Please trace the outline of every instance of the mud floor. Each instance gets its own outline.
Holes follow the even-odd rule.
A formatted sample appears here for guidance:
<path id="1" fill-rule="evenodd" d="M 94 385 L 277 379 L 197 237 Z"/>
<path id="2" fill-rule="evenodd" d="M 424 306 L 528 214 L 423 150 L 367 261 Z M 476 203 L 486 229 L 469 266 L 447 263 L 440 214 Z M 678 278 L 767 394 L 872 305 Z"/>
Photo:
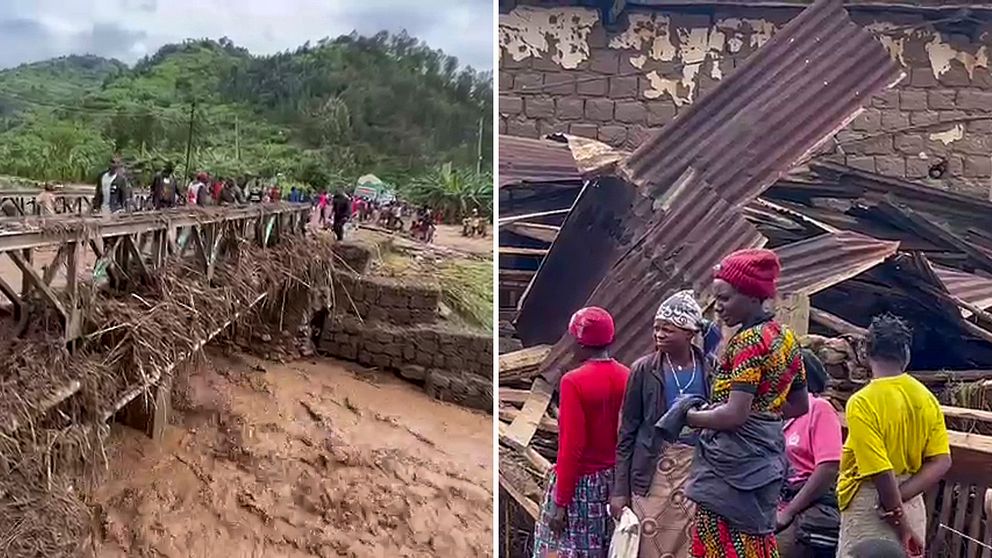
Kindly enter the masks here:
<path id="1" fill-rule="evenodd" d="M 99 558 L 143 556 L 174 557 L 485 556 L 492 555 L 492 432 L 491 417 L 431 400 L 417 388 L 388 375 L 328 359 L 280 365 L 212 350 L 183 390 L 186 410 L 180 410 L 161 445 L 128 428 L 116 427 L 108 453 L 111 470 L 94 497 L 101 531 L 88 547 Z"/>

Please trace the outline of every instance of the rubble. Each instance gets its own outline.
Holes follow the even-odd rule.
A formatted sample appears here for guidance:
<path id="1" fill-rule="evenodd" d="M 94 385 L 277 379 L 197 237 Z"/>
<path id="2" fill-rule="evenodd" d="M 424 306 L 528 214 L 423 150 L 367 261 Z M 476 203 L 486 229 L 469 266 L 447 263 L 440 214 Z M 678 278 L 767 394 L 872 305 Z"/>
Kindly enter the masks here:
<path id="1" fill-rule="evenodd" d="M 837 3 L 820 1 L 800 15 L 726 79 L 631 155 L 560 135 L 544 142 L 570 146 L 582 183 L 560 171 L 566 167 L 556 154 L 553 173 L 535 169 L 529 182 L 519 165 L 516 184 L 500 183 L 500 206 L 511 210 L 500 223 L 501 245 L 513 248 L 500 258 L 500 283 L 502 320 L 513 326 L 500 329 L 499 397 L 501 494 L 513 503 L 503 513 L 511 519 L 501 537 L 524 532 L 540 501 L 545 463 L 554 462 L 558 442 L 554 387 L 571 364 L 571 341 L 563 333 L 569 316 L 582 305 L 595 304 L 612 311 L 618 327 L 612 354 L 626 364 L 653 350 L 649 332 L 655 304 L 676 290 L 692 287 L 709 309 L 710 270 L 726 253 L 745 247 L 763 246 L 779 253 L 783 270 L 776 312 L 824 362 L 830 377 L 827 395 L 840 412 L 848 398 L 871 378 L 860 344 L 873 315 L 894 312 L 910 322 L 915 332 L 911 373 L 938 394 L 950 429 L 954 467 L 927 501 L 931 518 L 927 544 L 938 553 L 979 550 L 938 527 L 943 524 L 978 540 L 992 539 L 979 505 L 992 481 L 992 255 L 992 202 L 819 160 L 809 161 L 817 146 L 858 113 L 858 104 L 893 84 L 894 69 L 875 53 L 881 45 L 853 30 L 850 41 L 862 47 L 846 51 L 866 58 L 846 85 L 863 80 L 853 103 L 841 88 L 813 96 L 816 85 L 775 82 L 774 60 L 791 59 L 800 48 L 816 62 L 809 43 L 781 39 L 800 36 L 811 17 L 847 19 Z M 811 122 L 801 115 L 811 107 L 787 104 L 786 99 L 816 99 L 816 111 L 832 116 Z M 796 125 L 760 131 L 753 127 L 768 120 Z M 781 88 L 772 105 L 748 102 Z M 829 54 L 821 62 L 833 72 L 840 63 Z M 511 351 L 515 340 L 525 348 Z"/>

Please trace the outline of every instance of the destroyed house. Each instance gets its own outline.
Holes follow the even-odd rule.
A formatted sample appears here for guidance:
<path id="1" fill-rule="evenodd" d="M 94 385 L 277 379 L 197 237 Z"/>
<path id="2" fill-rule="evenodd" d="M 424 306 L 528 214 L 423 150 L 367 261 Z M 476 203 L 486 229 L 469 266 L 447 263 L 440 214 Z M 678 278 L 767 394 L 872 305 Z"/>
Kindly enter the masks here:
<path id="1" fill-rule="evenodd" d="M 989 187 L 992 173 L 992 79 L 987 63 L 989 11 L 925 2 L 912 6 L 867 2 L 819 2 L 735 2 L 643 0 L 623 3 L 504 3 L 500 21 L 500 124 L 502 133 L 500 157 L 500 256 L 501 334 L 525 349 L 500 356 L 501 487 L 514 509 L 530 514 L 540 500 L 540 478 L 556 448 L 554 386 L 570 362 L 571 342 L 562 335 L 571 312 L 588 303 L 603 306 L 613 313 L 619 329 L 613 353 L 625 363 L 651 351 L 650 324 L 658 301 L 677 289 L 692 287 L 706 303 L 712 266 L 733 249 L 763 246 L 777 251 L 784 265 L 776 311 L 825 362 L 831 377 L 829 395 L 838 408 L 869 378 L 859 341 L 872 315 L 888 311 L 905 316 L 914 325 L 913 372 L 939 394 L 952 432 L 954 470 L 929 499 L 931 547 L 948 556 L 979 556 L 992 534 L 985 508 L 992 443 L 992 285 Z M 512 549 L 518 529 L 500 533 Z"/>

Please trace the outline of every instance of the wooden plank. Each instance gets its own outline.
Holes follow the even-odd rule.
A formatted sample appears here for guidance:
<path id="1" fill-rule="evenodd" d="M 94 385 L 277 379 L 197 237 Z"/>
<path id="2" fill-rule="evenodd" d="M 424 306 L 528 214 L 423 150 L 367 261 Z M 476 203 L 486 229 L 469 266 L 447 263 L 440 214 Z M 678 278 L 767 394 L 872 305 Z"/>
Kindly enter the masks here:
<path id="1" fill-rule="evenodd" d="M 56 254 L 52 261 L 49 265 L 45 267 L 43 274 L 43 279 L 47 285 L 51 285 L 66 256 L 66 248 L 70 243 L 60 245 Z"/>
<path id="2" fill-rule="evenodd" d="M 66 266 L 66 287 L 65 291 L 69 305 L 66 329 L 66 340 L 72 340 L 78 338 L 82 333 L 82 316 L 79 298 L 79 267 L 82 259 L 83 247 L 81 242 L 70 242 L 67 249 Z"/>
<path id="3" fill-rule="evenodd" d="M 526 403 L 530 395 L 530 390 L 507 388 L 500 387 L 498 391 L 499 401 L 509 403 Z"/>
<path id="4" fill-rule="evenodd" d="M 941 405 L 941 409 L 946 418 L 950 418 L 966 420 L 971 420 L 983 422 L 992 423 L 992 412 L 983 410 Z"/>
<path id="5" fill-rule="evenodd" d="M 0 292 L 11 302 L 14 307 L 15 314 L 15 318 L 19 318 L 20 314 L 23 310 L 23 302 L 15 289 L 0 276 Z"/>
<path id="6" fill-rule="evenodd" d="M 512 352 L 499 355 L 499 372 L 500 378 L 510 373 L 539 366 L 547 357 L 550 353 L 552 346 L 547 344 L 530 347 Z"/>
<path id="7" fill-rule="evenodd" d="M 44 283 L 43 279 L 27 260 L 15 251 L 11 252 L 7 252 L 8 256 L 21 271 L 26 284 L 38 289 L 44 297 L 56 310 L 61 315 L 64 320 L 68 320 L 68 315 L 64 306 L 50 286 Z"/>
<path id="8" fill-rule="evenodd" d="M 540 430 L 557 434 L 559 431 L 558 421 L 546 415 L 541 418 L 541 419 L 538 425 L 539 430 Z M 510 423 L 519 415 L 520 411 L 516 409 L 508 408 L 499 409 L 499 416 L 500 420 Z"/>
<path id="9" fill-rule="evenodd" d="M 142 277 L 149 277 L 150 275 L 149 270 L 144 260 L 144 257 L 140 248 L 131 235 L 127 235 L 123 237 L 124 249 L 130 254 L 137 266 Z"/>
<path id="10" fill-rule="evenodd" d="M 823 310 L 816 308 L 810 308 L 809 313 L 809 317 L 811 321 L 828 328 L 837 333 L 842 334 L 856 335 L 863 337 L 867 335 L 867 330 L 856 325 L 852 324 L 841 318 Z"/>
<path id="11" fill-rule="evenodd" d="M 779 322 L 788 326 L 797 335 L 803 336 L 807 334 L 809 330 L 810 313 L 811 313 L 809 296 L 802 293 L 784 294 L 776 307 L 776 316 Z"/>
<path id="12" fill-rule="evenodd" d="M 538 520 L 540 513 L 540 506 L 535 502 L 528 498 L 508 481 L 501 472 L 499 476 L 499 481 L 500 487 L 504 489 L 521 507 L 534 521 Z"/>
<path id="13" fill-rule="evenodd" d="M 192 227 L 190 230 L 190 234 L 196 258 L 200 265 L 203 272 L 206 273 L 208 268 L 208 260 L 205 245 L 200 230 L 196 227 Z"/>
<path id="14" fill-rule="evenodd" d="M 548 251 L 547 249 L 530 248 L 523 248 L 504 246 L 500 246 L 497 253 L 501 256 L 505 255 L 512 256 L 544 257 Z"/>
<path id="15" fill-rule="evenodd" d="M 538 453 L 533 448 L 527 447 L 522 450 L 518 450 L 520 453 L 530 464 L 541 477 L 545 476 L 552 466 L 550 462 Z M 512 444 L 507 440 L 509 428 L 500 421 L 498 431 L 500 441 L 512 446 Z"/>
<path id="16" fill-rule="evenodd" d="M 531 393 L 520 414 L 513 422 L 507 430 L 505 441 L 510 447 L 522 451 L 528 446 L 536 431 L 541 418 L 550 404 L 553 393 L 553 388 L 544 378 L 536 378 L 532 386 Z"/>

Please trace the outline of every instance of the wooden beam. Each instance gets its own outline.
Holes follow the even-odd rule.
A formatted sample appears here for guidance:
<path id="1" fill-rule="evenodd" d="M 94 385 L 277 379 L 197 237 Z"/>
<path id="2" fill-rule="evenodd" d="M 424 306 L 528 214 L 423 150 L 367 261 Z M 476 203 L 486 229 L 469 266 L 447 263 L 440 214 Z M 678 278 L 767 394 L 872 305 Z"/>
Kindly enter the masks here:
<path id="1" fill-rule="evenodd" d="M 558 421 L 546 415 L 539 420 L 538 429 L 544 431 L 556 434 L 559 432 Z M 519 415 L 520 411 L 512 408 L 501 408 L 499 411 L 499 416 L 500 420 L 510 423 Z"/>
<path id="2" fill-rule="evenodd" d="M 198 227 L 193 227 L 190 229 L 191 243 L 195 251 L 195 256 L 200 265 L 203 272 L 206 273 L 208 269 L 208 259 L 204 242 Z"/>
<path id="3" fill-rule="evenodd" d="M 37 272 L 29 262 L 25 260 L 23 256 L 15 251 L 7 252 L 9 257 L 20 270 L 26 283 L 38 289 L 42 294 L 68 324 L 68 315 L 64 306 L 50 286 L 44 283 L 43 279 Z"/>
<path id="4" fill-rule="evenodd" d="M 548 250 L 546 249 L 530 248 L 523 248 L 504 246 L 500 246 L 497 253 L 501 256 L 505 255 L 512 256 L 520 256 L 543 257 L 547 254 Z"/>
<path id="5" fill-rule="evenodd" d="M 142 252 L 132 236 L 132 235 L 123 236 L 124 248 L 135 261 L 142 277 L 149 277 L 150 275 L 149 270 L 144 260 Z"/>
<path id="6" fill-rule="evenodd" d="M 530 396 L 531 392 L 528 390 L 508 388 L 499 387 L 498 393 L 499 401 L 501 402 L 522 404 L 526 402 Z"/>
<path id="7" fill-rule="evenodd" d="M 551 216 L 567 215 L 571 211 L 571 207 L 566 209 L 560 209 L 515 216 L 512 216 L 499 219 L 498 224 L 499 228 L 515 223 L 524 222 Z"/>
<path id="8" fill-rule="evenodd" d="M 837 333 L 863 337 L 867 335 L 867 330 L 856 325 L 852 324 L 841 318 L 823 310 L 811 306 L 809 313 L 809 319 L 813 322 L 828 328 Z"/>
<path id="9" fill-rule="evenodd" d="M 215 271 L 216 265 L 219 255 L 219 251 L 224 232 L 224 228 L 219 224 L 213 231 L 213 240 L 210 252 L 209 257 L 206 275 L 208 282 L 212 280 Z"/>
<path id="10" fill-rule="evenodd" d="M 971 420 L 988 423 L 992 424 L 992 412 L 983 410 L 941 405 L 941 410 L 946 418 L 950 418 L 964 420 Z"/>
<path id="11" fill-rule="evenodd" d="M 43 272 L 43 280 L 47 285 L 51 285 L 55 277 L 65 258 L 65 251 L 68 244 L 61 244 L 55 256 L 48 266 L 46 266 Z"/>
<path id="12" fill-rule="evenodd" d="M 499 355 L 499 366 L 498 370 L 500 382 L 506 379 L 517 379 L 528 376 L 520 373 L 532 369 L 536 369 L 547 357 L 550 353 L 551 349 L 551 345 L 539 345 L 512 352 Z"/>
<path id="13" fill-rule="evenodd" d="M 15 289 L 0 276 L 0 290 L 4 295 L 12 304 L 14 306 L 15 318 L 19 319 L 24 309 L 24 304 L 22 300 Z"/>
<path id="14" fill-rule="evenodd" d="M 550 404 L 554 389 L 547 381 L 540 377 L 535 379 L 531 389 L 531 393 L 520 414 L 513 422 L 507 430 L 505 441 L 511 448 L 522 451 L 528 446 L 536 431 L 541 418 Z"/>
<path id="15" fill-rule="evenodd" d="M 68 316 L 66 326 L 66 340 L 72 340 L 78 338 L 82 333 L 82 318 L 79 297 L 79 269 L 83 252 L 82 242 L 70 242 L 67 246 L 66 269 L 66 286 L 65 290 L 69 305 Z"/>
<path id="16" fill-rule="evenodd" d="M 534 521 L 538 520 L 540 513 L 540 506 L 532 500 L 528 498 L 507 479 L 504 476 L 502 472 L 499 475 L 499 481 L 500 487 L 504 489 L 521 507 Z"/>
<path id="17" fill-rule="evenodd" d="M 811 310 L 809 296 L 803 293 L 791 293 L 782 296 L 777 305 L 777 311 L 776 315 L 777 321 L 789 327 L 797 335 L 802 336 L 808 334 Z"/>
<path id="18" fill-rule="evenodd" d="M 550 462 L 538 453 L 533 448 L 527 447 L 518 451 L 528 462 L 541 477 L 545 476 L 552 466 Z M 498 429 L 499 437 L 501 442 L 509 444 L 507 439 L 509 427 L 500 421 Z"/>

